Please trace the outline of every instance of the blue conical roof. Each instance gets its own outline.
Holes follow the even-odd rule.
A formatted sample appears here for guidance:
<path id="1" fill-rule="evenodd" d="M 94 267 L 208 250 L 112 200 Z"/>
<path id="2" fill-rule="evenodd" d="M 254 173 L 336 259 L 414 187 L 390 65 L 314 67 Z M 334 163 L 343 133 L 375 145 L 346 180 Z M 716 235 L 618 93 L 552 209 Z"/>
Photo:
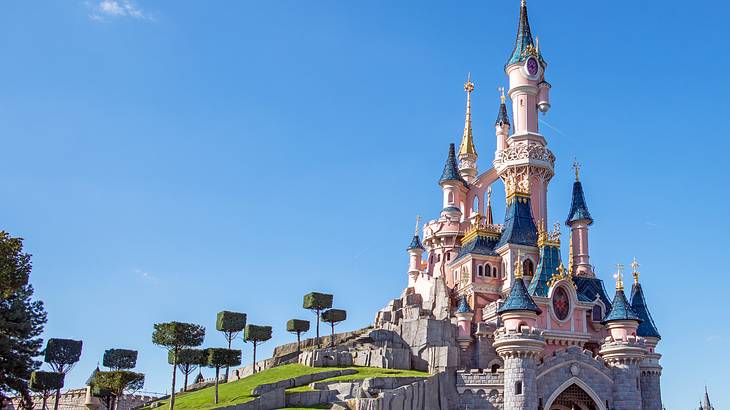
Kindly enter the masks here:
<path id="1" fill-rule="evenodd" d="M 511 125 L 507 110 L 506 105 L 503 101 L 500 105 L 500 106 L 498 114 L 495 125 L 501 126 L 505 124 L 510 125 Z"/>
<path id="2" fill-rule="evenodd" d="M 642 320 L 637 330 L 637 336 L 650 337 L 661 338 L 661 337 L 653 320 L 647 306 L 641 284 L 637 283 L 633 283 L 631 295 L 631 304 L 632 308 Z"/>
<path id="3" fill-rule="evenodd" d="M 515 196 L 509 201 L 506 213 L 504 227 L 500 240 L 496 246 L 498 248 L 509 243 L 530 246 L 537 246 L 537 228 L 532 217 L 530 200 L 529 196 L 525 197 L 521 196 Z"/>
<path id="4" fill-rule="evenodd" d="M 533 40 L 529 23 L 526 2 L 523 0 L 521 7 L 515 46 L 511 55 L 507 63 L 509 65 L 526 61 L 529 55 L 528 50 L 533 49 L 538 55 L 538 59 L 543 66 L 547 65 L 539 53 Z"/>
<path id="5" fill-rule="evenodd" d="M 536 273 L 533 277 L 528 289 L 530 295 L 535 296 L 547 297 L 549 289 L 548 283 L 553 275 L 559 274 L 558 269 L 561 263 L 560 247 L 547 245 L 540 248 L 540 261 L 538 265 Z"/>
<path id="6" fill-rule="evenodd" d="M 470 308 L 467 300 L 466 295 L 462 295 L 457 310 L 458 313 L 470 313 L 472 312 L 471 308 Z"/>
<path id="7" fill-rule="evenodd" d="M 632 308 L 625 295 L 623 289 L 617 289 L 616 294 L 612 302 L 612 306 L 610 311 L 601 323 L 605 324 L 612 321 L 627 320 L 633 320 L 641 322 L 641 319 L 638 315 Z"/>
<path id="8" fill-rule="evenodd" d="M 531 297 L 526 287 L 522 278 L 515 278 L 515 280 L 508 297 L 504 304 L 497 310 L 499 314 L 511 311 L 532 311 L 538 314 L 542 313 L 540 308 L 539 308 Z"/>
<path id="9" fill-rule="evenodd" d="M 447 181 L 460 181 L 466 185 L 466 181 L 462 178 L 459 172 L 455 152 L 455 144 L 451 143 L 449 147 L 449 151 L 442 175 L 439 181 L 439 183 Z"/>
<path id="10" fill-rule="evenodd" d="M 593 220 L 589 212 L 587 207 L 581 182 L 577 180 L 574 182 L 572 195 L 571 208 L 566 223 L 567 225 L 580 220 L 587 220 L 589 225 L 593 223 Z"/>
<path id="11" fill-rule="evenodd" d="M 418 235 L 414 235 L 407 249 L 407 250 L 418 249 L 424 250 L 425 249 L 422 244 Z"/>

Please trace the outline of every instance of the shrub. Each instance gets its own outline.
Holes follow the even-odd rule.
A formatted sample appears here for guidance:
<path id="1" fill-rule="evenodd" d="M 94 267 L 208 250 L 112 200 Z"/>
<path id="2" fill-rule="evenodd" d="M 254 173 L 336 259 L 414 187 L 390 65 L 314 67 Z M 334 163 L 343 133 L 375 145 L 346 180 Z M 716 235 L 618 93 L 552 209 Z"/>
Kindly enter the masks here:
<path id="1" fill-rule="evenodd" d="M 119 349 L 109 349 L 104 352 L 103 359 L 103 366 L 104 366 L 113 370 L 122 370 L 133 369 L 136 365 L 138 354 L 137 350 Z"/>

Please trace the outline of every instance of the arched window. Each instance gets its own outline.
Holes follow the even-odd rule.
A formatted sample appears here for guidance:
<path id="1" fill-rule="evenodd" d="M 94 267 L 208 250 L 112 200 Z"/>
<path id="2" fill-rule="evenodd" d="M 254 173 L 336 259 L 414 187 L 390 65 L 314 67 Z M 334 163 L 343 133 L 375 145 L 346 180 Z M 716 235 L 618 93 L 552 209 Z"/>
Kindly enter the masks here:
<path id="1" fill-rule="evenodd" d="M 528 276 L 534 276 L 534 265 L 531 259 L 525 259 L 523 262 L 523 275 Z"/>
<path id="2" fill-rule="evenodd" d="M 479 197 L 477 196 L 476 195 L 473 199 L 472 209 L 474 212 L 478 212 L 479 210 Z"/>
<path id="3" fill-rule="evenodd" d="M 516 381 L 515 384 L 515 395 L 521 395 L 522 393 L 522 382 L 520 381 Z"/>
<path id="4" fill-rule="evenodd" d="M 446 260 L 449 261 L 451 260 L 451 254 L 452 253 L 448 252 L 446 254 Z"/>
<path id="5" fill-rule="evenodd" d="M 493 267 L 492 276 L 495 278 L 497 278 L 497 267 L 495 267 L 497 266 Z"/>
<path id="6" fill-rule="evenodd" d="M 483 271 L 483 267 L 482 265 L 478 265 L 477 272 L 477 276 L 482 277 L 484 273 Z"/>
<path id="7" fill-rule="evenodd" d="M 488 262 L 486 265 L 485 263 L 485 276 L 490 276 L 491 270 L 491 266 Z"/>
<path id="8" fill-rule="evenodd" d="M 491 373 L 497 373 L 497 372 L 500 367 L 500 365 L 498 364 L 493 364 L 491 367 Z"/>
<path id="9" fill-rule="evenodd" d="M 449 204 L 453 204 L 454 202 L 454 196 L 453 192 L 449 192 L 448 195 L 448 202 Z"/>
<path id="10" fill-rule="evenodd" d="M 602 321 L 603 317 L 603 311 L 600 305 L 594 305 L 592 309 L 592 319 L 594 322 L 598 322 Z"/>

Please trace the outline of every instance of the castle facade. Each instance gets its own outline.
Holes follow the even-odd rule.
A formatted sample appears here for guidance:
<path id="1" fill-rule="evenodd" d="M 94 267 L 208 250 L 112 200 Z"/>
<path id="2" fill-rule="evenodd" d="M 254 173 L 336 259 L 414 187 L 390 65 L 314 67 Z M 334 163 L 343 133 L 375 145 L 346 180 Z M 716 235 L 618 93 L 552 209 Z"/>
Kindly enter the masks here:
<path id="1" fill-rule="evenodd" d="M 639 279 L 638 263 L 632 263 L 633 282 L 628 296 L 625 292 L 621 267 L 617 267 L 615 291 L 610 295 L 590 264 L 589 235 L 592 221 L 576 162 L 571 204 L 565 223 L 569 231 L 569 254 L 565 262 L 562 256 L 560 223 L 548 230 L 547 188 L 555 172 L 556 159 L 539 127 L 538 114 L 549 111 L 551 86 L 546 79 L 548 65 L 529 26 L 527 6 L 522 0 L 516 43 L 505 67 L 510 89 L 502 95 L 495 126 L 496 145 L 493 157 L 485 161 L 478 155 L 472 130 L 471 95 L 475 85 L 468 79 L 465 88 L 467 101 L 464 131 L 459 148 L 451 143 L 440 182 L 443 194 L 439 217 L 419 226 L 407 250 L 409 255 L 408 284 L 401 301 L 380 312 L 375 324 L 401 331 L 409 316 L 451 321 L 455 326 L 455 354 L 446 350 L 441 369 L 453 370 L 459 399 L 453 407 L 516 410 L 662 410 L 660 380 L 662 368 L 656 348 L 661 338 L 650 314 Z M 492 214 L 491 189 L 500 180 L 506 192 L 506 212 L 503 223 L 496 223 Z M 478 163 L 492 163 L 481 172 Z M 413 314 L 405 306 L 417 306 Z"/>

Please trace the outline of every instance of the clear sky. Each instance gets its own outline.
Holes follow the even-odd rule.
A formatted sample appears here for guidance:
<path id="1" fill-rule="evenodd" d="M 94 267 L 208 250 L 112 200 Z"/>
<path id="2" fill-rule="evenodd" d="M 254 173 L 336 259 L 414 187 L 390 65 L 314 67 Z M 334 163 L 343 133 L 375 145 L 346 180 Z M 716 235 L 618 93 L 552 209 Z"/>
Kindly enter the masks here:
<path id="1" fill-rule="evenodd" d="M 206 346 L 223 346 L 224 338 L 213 329 L 217 310 L 246 311 L 250 323 L 274 325 L 274 337 L 262 351 L 295 339 L 283 330 L 286 319 L 314 317 L 300 307 L 303 293 L 316 290 L 335 293 L 335 304 L 350 313 L 341 330 L 361 328 L 406 285 L 407 247 L 417 213 L 435 219 L 442 204 L 438 180 L 450 142 L 458 142 L 463 126 L 465 76 L 471 71 L 477 88 L 473 95 L 474 129 L 482 170 L 488 168 L 495 145 L 493 124 L 497 113 L 497 87 L 507 85 L 503 67 L 514 43 L 519 1 L 252 1 L 228 2 L 113 0 L 6 2 L 0 7 L 0 133 L 3 177 L 0 183 L 0 227 L 23 238 L 34 259 L 33 283 L 49 314 L 44 336 L 84 339 L 83 359 L 68 377 L 68 386 L 80 386 L 109 347 L 139 349 L 138 370 L 147 374 L 146 391 L 167 392 L 170 374 L 165 352 L 151 344 L 152 323 L 173 320 L 194 322 L 207 326 Z M 706 383 L 717 408 L 730 407 L 727 385 L 729 331 L 727 326 L 728 252 L 727 132 L 728 104 L 727 2 L 631 1 L 602 2 L 532 0 L 528 2 L 533 33 L 539 35 L 552 86 L 552 107 L 541 127 L 558 159 L 549 194 L 549 221 L 565 219 L 569 207 L 573 157 L 580 159 L 588 204 L 596 222 L 590 233 L 591 260 L 610 291 L 613 265 L 639 259 L 646 296 L 661 334 L 664 403 L 669 410 L 695 408 Z M 252 348 L 238 341 L 248 362 Z M 495 219 L 502 220 L 501 196 Z"/>

